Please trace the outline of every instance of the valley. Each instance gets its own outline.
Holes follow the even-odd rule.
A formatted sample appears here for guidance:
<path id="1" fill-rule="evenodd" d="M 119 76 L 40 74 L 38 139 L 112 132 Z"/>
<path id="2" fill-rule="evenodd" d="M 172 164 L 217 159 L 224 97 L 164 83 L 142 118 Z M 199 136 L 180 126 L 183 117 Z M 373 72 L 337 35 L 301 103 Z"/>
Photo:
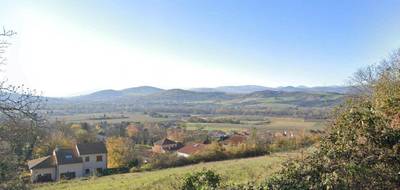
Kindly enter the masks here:
<path id="1" fill-rule="evenodd" d="M 295 88 L 289 88 L 292 90 L 275 90 L 251 91 L 245 94 L 241 93 L 213 92 L 200 92 L 177 89 L 167 90 L 147 86 L 131 88 L 119 91 L 109 90 L 101 91 L 86 95 L 68 98 L 48 98 L 47 108 L 46 112 L 50 115 L 68 115 L 98 113 L 123 113 L 146 112 L 157 112 L 187 114 L 239 115 L 252 115 L 282 117 L 295 117 L 309 119 L 324 119 L 328 117 L 329 113 L 334 106 L 340 104 L 347 95 L 336 92 L 327 92 L 328 87 L 322 88 L 326 90 L 316 91 L 320 88 L 299 88 L 296 92 Z M 343 91 L 348 88 L 342 87 L 341 90 L 336 90 L 337 91 Z M 241 89 L 245 87 L 239 86 L 235 88 Z"/>

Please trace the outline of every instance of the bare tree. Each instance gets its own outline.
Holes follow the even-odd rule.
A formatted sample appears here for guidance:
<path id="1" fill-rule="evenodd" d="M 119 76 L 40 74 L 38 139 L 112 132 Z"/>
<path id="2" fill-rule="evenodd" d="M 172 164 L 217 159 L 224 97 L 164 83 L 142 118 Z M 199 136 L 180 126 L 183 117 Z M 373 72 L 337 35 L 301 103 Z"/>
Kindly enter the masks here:
<path id="1" fill-rule="evenodd" d="M 357 71 L 351 79 L 350 86 L 354 87 L 354 90 L 358 95 L 371 96 L 373 91 L 376 84 L 380 79 L 384 78 L 389 81 L 395 81 L 399 79 L 400 75 L 400 49 L 396 49 L 398 50 L 393 51 L 388 58 L 383 60 L 377 64 L 368 66 L 364 68 Z"/>
<path id="2" fill-rule="evenodd" d="M 31 156 L 33 147 L 36 141 L 37 131 L 38 126 L 41 126 L 43 119 L 41 118 L 39 113 L 43 106 L 44 99 L 33 90 L 24 87 L 24 85 L 17 86 L 7 84 L 6 80 L 0 82 L 0 162 L 0 189 L 22 189 L 27 188 L 24 183 L 20 178 L 20 172 L 24 170 L 25 161 Z M 11 44 L 10 39 L 17 34 L 12 30 L 7 30 L 3 27 L 3 31 L 0 31 L 0 65 L 5 65 L 7 60 L 5 54 L 7 49 Z"/>
<path id="3" fill-rule="evenodd" d="M 37 92 L 28 88 L 25 88 L 24 85 L 17 86 L 13 85 L 8 85 L 6 81 L 0 81 L 0 113 L 11 119 L 17 119 L 22 117 L 26 117 L 33 120 L 39 120 L 37 112 L 41 107 L 43 99 L 40 95 L 37 95 Z M 3 31 L 0 32 L 0 64 L 5 64 L 7 60 L 4 55 L 7 49 L 11 44 L 8 39 L 17 34 L 14 30 L 6 30 L 3 26 Z"/>
<path id="4" fill-rule="evenodd" d="M 8 60 L 4 56 L 6 49 L 12 44 L 6 39 L 0 39 L 0 64 L 6 64 L 4 63 Z M 16 32 L 12 30 L 6 30 L 3 26 L 3 31 L 0 32 L 0 37 L 11 37 L 17 34 L 16 33 Z"/>

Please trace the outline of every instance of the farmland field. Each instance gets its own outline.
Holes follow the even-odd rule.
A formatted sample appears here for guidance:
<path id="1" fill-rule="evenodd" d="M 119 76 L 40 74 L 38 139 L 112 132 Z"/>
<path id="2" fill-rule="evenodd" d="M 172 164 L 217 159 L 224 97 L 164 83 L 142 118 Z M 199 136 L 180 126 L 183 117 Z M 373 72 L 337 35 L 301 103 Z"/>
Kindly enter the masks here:
<path id="1" fill-rule="evenodd" d="M 162 121 L 171 120 L 171 118 L 155 118 L 145 114 L 136 112 L 138 113 L 107 113 L 106 116 L 109 117 L 115 117 L 115 120 L 114 118 L 102 119 L 91 119 L 94 118 L 99 118 L 104 116 L 104 114 L 102 113 L 80 114 L 71 115 L 59 116 L 54 116 L 50 119 L 54 120 L 70 122 L 74 123 L 75 121 L 76 123 L 83 122 L 87 122 L 92 124 L 95 123 L 102 121 L 106 121 L 109 123 L 119 123 L 125 121 L 130 122 L 128 121 L 143 122 L 155 122 Z"/>
<path id="2" fill-rule="evenodd" d="M 239 124 L 217 123 L 187 123 L 188 128 L 186 129 L 193 130 L 199 129 L 206 130 L 220 130 L 224 131 L 239 130 L 255 128 L 262 130 L 278 131 L 287 130 L 297 130 L 295 131 L 301 130 L 320 129 L 324 129 L 325 125 L 324 121 L 308 121 L 303 119 L 295 118 L 288 118 L 268 117 L 269 123 L 257 124 L 264 121 L 263 120 L 243 121 Z"/>
<path id="3" fill-rule="evenodd" d="M 204 163 L 182 167 L 161 170 L 148 172 L 121 174 L 96 178 L 82 179 L 52 183 L 35 185 L 35 189 L 40 190 L 87 190 L 126 189 L 133 190 L 156 189 L 164 189 L 162 190 L 176 189 L 179 179 L 188 173 L 195 171 L 199 171 L 204 168 L 211 169 L 222 176 L 223 183 L 245 183 L 249 181 L 261 182 L 270 175 L 275 172 L 280 168 L 280 164 L 288 159 L 299 155 L 298 151 L 288 153 L 276 153 L 271 155 L 259 157 L 224 161 Z"/>
<path id="4" fill-rule="evenodd" d="M 222 123 L 196 123 L 186 122 L 187 130 L 215 130 L 228 131 L 241 130 L 255 128 L 262 130 L 276 131 L 289 130 L 294 130 L 298 131 L 302 130 L 319 129 L 325 129 L 325 120 L 306 120 L 301 118 L 279 117 L 269 117 L 246 115 L 212 115 L 214 116 L 204 115 L 204 117 L 215 118 L 231 118 L 240 120 L 240 124 Z M 101 113 L 85 114 L 81 114 L 52 117 L 52 120 L 64 121 L 70 123 L 74 123 L 87 122 L 91 124 L 97 123 L 101 121 L 106 121 L 109 123 L 132 122 L 158 122 L 176 120 L 180 120 L 184 121 L 184 119 L 176 114 L 169 114 L 161 113 L 168 116 L 168 118 L 156 118 L 137 112 L 135 113 L 107 113 L 106 116 L 116 118 L 100 119 L 90 119 L 93 118 L 100 118 L 105 115 Z"/>

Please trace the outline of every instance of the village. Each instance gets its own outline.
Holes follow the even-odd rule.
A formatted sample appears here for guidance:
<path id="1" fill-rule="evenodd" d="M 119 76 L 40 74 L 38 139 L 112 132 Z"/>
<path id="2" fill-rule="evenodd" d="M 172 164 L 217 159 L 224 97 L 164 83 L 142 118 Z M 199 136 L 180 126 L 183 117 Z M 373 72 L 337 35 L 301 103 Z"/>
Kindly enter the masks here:
<path id="1" fill-rule="evenodd" d="M 144 131 L 146 135 L 149 135 L 149 129 L 137 124 L 128 124 L 124 127 L 125 137 L 109 137 L 108 127 L 104 125 L 91 125 L 86 123 L 66 125 L 64 127 L 72 132 L 81 131 L 89 132 L 93 129 L 97 129 L 96 134 L 91 137 L 92 139 L 75 139 L 82 143 L 67 143 L 68 145 L 57 144 L 65 136 L 60 136 L 53 140 L 56 144 L 50 155 L 46 155 L 37 159 L 31 160 L 27 163 L 30 173 L 30 180 L 35 183 L 55 181 L 94 176 L 100 176 L 120 173 L 145 171 L 198 163 L 204 161 L 223 160 L 244 157 L 250 157 L 264 155 L 273 151 L 277 151 L 277 146 L 288 146 L 281 143 L 296 139 L 293 131 L 267 132 L 268 138 L 258 138 L 259 134 L 256 134 L 256 129 L 225 132 L 220 130 L 204 131 L 185 131 L 178 127 L 168 128 L 164 137 L 157 141 L 148 143 L 151 145 L 140 145 L 147 140 L 139 138 Z M 197 136 L 193 141 L 185 139 L 182 141 L 174 140 L 183 136 L 188 137 Z M 145 149 L 138 152 L 132 149 L 145 146 Z M 112 145 L 112 142 L 121 142 L 120 144 Z M 277 145 L 274 150 L 272 145 Z M 90 135 L 85 135 L 85 137 L 90 137 Z M 111 128 L 115 128 L 114 124 Z"/>

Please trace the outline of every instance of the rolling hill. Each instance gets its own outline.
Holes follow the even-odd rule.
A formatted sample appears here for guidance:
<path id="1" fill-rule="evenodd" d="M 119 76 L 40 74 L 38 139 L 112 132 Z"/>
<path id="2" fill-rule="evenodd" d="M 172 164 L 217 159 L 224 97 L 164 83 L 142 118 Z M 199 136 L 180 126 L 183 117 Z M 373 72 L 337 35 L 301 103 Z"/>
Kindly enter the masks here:
<path id="1" fill-rule="evenodd" d="M 172 90 L 168 90 L 157 93 L 141 98 L 142 100 L 162 102 L 183 102 L 204 101 L 210 101 L 221 100 L 230 99 L 236 96 L 230 95 L 222 92 L 197 92 L 185 90 L 177 89 L 170 89 Z"/>
<path id="2" fill-rule="evenodd" d="M 337 93 L 344 94 L 349 92 L 350 88 L 345 86 L 330 86 L 312 87 L 300 86 L 296 87 L 292 86 L 278 87 L 272 88 L 274 87 L 268 87 L 253 85 L 245 85 L 241 86 L 224 86 L 213 88 L 196 88 L 190 89 L 190 90 L 198 92 L 222 92 L 234 94 L 246 94 L 255 92 L 260 91 L 270 90 L 274 91 L 291 92 L 303 92 L 324 93 Z"/>
<path id="3" fill-rule="evenodd" d="M 52 113 L 56 114 L 69 113 L 73 114 L 78 113 L 119 112 L 138 112 L 144 111 L 165 112 L 178 113 L 227 114 L 249 114 L 279 116 L 289 116 L 319 118 L 324 118 L 329 109 L 343 101 L 345 94 L 334 92 L 326 92 L 332 88 L 298 88 L 303 90 L 295 91 L 296 87 L 290 88 L 285 88 L 285 90 L 268 89 L 260 91 L 251 92 L 251 91 L 265 89 L 259 86 L 252 86 L 232 87 L 220 88 L 230 92 L 230 93 L 213 90 L 200 90 L 200 91 L 176 89 L 165 90 L 148 86 L 137 87 L 120 90 L 105 90 L 86 95 L 69 98 L 49 98 L 48 105 L 48 110 Z M 240 93 L 232 93 L 233 92 L 242 92 Z"/>
<path id="4" fill-rule="evenodd" d="M 115 101 L 119 99 L 131 96 L 133 97 L 150 95 L 164 91 L 164 90 L 159 88 L 148 86 L 139 86 L 141 87 L 126 88 L 128 89 L 118 90 L 113 90 L 111 89 L 98 91 L 87 95 L 83 95 L 69 98 L 65 98 L 66 100 L 84 102 L 82 101 L 95 102 L 100 102 Z"/>
<path id="5" fill-rule="evenodd" d="M 218 99 L 226 99 L 238 97 L 239 94 L 243 94 L 253 96 L 257 95 L 257 91 L 265 95 L 262 96 L 287 96 L 304 93 L 307 94 L 345 94 L 349 91 L 349 87 L 338 86 L 316 87 L 303 87 L 305 86 L 294 87 L 290 86 L 273 88 L 253 85 L 246 85 L 242 86 L 225 86 L 214 88 L 195 88 L 187 90 L 175 89 L 166 90 L 149 86 L 144 86 L 129 88 L 121 90 L 102 90 L 86 95 L 78 96 L 70 98 L 64 98 L 69 100 L 90 101 L 115 101 L 119 99 L 129 100 L 129 98 L 133 99 L 148 100 L 154 99 L 155 100 L 163 100 L 161 99 L 172 100 L 193 101 L 211 99 L 213 100 Z"/>
<path id="6" fill-rule="evenodd" d="M 139 86 L 141 87 L 137 87 L 129 88 L 121 90 L 122 93 L 126 95 L 135 95 L 137 96 L 148 95 L 161 92 L 166 90 L 150 86 Z"/>
<path id="7" fill-rule="evenodd" d="M 242 98 L 260 99 L 266 102 L 284 104 L 300 106 L 305 107 L 330 107 L 338 104 L 343 101 L 343 94 L 335 93 L 323 93 L 301 92 L 296 91 L 292 92 L 278 91 L 264 90 L 266 91 L 261 91 L 248 94 Z"/>
<path id="8" fill-rule="evenodd" d="M 267 87 L 254 85 L 245 85 L 241 86 L 224 86 L 213 88 L 196 88 L 190 89 L 190 90 L 198 92 L 222 92 L 234 94 L 245 94 L 254 92 L 258 91 L 262 91 L 272 89 Z"/>

